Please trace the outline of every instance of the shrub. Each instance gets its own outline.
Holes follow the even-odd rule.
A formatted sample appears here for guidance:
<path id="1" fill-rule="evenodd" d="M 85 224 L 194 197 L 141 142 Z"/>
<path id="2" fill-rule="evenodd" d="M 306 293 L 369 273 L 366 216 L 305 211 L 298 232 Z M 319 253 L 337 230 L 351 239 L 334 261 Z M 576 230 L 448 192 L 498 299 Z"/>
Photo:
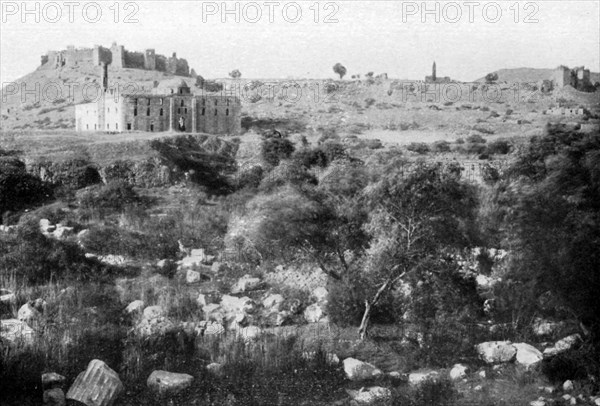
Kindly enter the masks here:
<path id="1" fill-rule="evenodd" d="M 407 146 L 407 150 L 418 153 L 419 154 L 426 154 L 430 152 L 430 149 L 428 144 L 424 143 L 419 143 L 413 142 Z"/>
<path id="2" fill-rule="evenodd" d="M 376 100 L 373 98 L 368 98 L 366 99 L 365 100 L 365 108 L 368 108 L 375 104 Z"/>
<path id="3" fill-rule="evenodd" d="M 419 384 L 414 393 L 414 406 L 448 406 L 455 405 L 458 398 L 458 392 L 454 386 L 453 382 L 446 378 L 444 379 L 437 379 L 434 378 L 425 380 Z"/>
<path id="4" fill-rule="evenodd" d="M 506 140 L 502 139 L 498 139 L 498 140 L 492 142 L 488 144 L 487 151 L 490 154 L 499 154 L 504 155 L 509 153 L 511 149 L 511 144 Z"/>
<path id="5" fill-rule="evenodd" d="M 433 143 L 432 150 L 439 153 L 448 152 L 450 151 L 450 143 L 444 140 L 440 140 L 442 141 L 437 141 Z"/>
<path id="6" fill-rule="evenodd" d="M 80 204 L 83 208 L 98 209 L 110 209 L 120 211 L 127 207 L 137 205 L 142 201 L 131 185 L 124 181 L 116 180 L 118 181 L 113 181 L 94 189 L 84 193 L 80 200 Z"/>
<path id="7" fill-rule="evenodd" d="M 260 184 L 262 180 L 264 173 L 263 168 L 259 165 L 255 165 L 251 167 L 240 171 L 237 176 L 236 189 L 241 189 L 248 188 L 252 189 L 257 188 Z"/>
<path id="8" fill-rule="evenodd" d="M 480 135 L 475 133 L 469 136 L 466 141 L 470 143 L 486 143 L 486 140 Z"/>
<path id="9" fill-rule="evenodd" d="M 264 161 L 270 165 L 275 166 L 279 165 L 281 159 L 286 159 L 290 157 L 294 151 L 294 145 L 288 138 L 281 138 L 271 137 L 269 138 L 263 138 L 261 145 L 261 156 Z"/>

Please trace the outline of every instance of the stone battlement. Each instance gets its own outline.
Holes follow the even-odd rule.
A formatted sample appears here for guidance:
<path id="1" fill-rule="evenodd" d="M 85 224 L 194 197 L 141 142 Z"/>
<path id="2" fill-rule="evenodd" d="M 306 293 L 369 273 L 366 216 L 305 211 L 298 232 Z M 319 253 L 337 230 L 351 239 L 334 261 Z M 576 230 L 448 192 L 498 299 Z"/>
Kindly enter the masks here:
<path id="1" fill-rule="evenodd" d="M 171 57 L 156 54 L 154 49 L 147 49 L 143 52 L 127 51 L 122 44 L 121 46 L 114 42 L 110 48 L 106 48 L 97 44 L 92 48 L 76 48 L 73 46 L 68 46 L 66 50 L 56 51 L 49 51 L 46 55 L 42 55 L 40 69 L 58 69 L 64 66 L 76 66 L 80 64 L 91 64 L 95 66 L 99 66 L 103 63 L 109 64 L 117 68 L 128 68 L 160 71 L 179 76 L 190 76 L 190 69 L 187 60 L 178 58 L 174 52 Z"/>

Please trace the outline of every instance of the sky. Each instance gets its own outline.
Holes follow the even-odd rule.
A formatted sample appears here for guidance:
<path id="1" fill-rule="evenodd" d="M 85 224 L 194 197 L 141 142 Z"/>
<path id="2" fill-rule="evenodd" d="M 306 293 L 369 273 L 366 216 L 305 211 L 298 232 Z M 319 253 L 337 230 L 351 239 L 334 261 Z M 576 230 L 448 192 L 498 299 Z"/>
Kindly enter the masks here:
<path id="1" fill-rule="evenodd" d="M 240 69 L 243 78 L 334 78 L 333 65 L 339 62 L 347 68 L 348 76 L 373 71 L 401 79 L 421 79 L 430 73 L 433 60 L 437 62 L 437 75 L 464 81 L 475 80 L 490 72 L 505 68 L 553 68 L 561 64 L 572 67 L 584 65 L 594 71 L 600 71 L 600 0 L 558 1 L 353 1 L 174 1 L 80 1 L 0 1 L 0 82 L 7 83 L 24 75 L 39 67 L 41 55 L 50 50 L 66 49 L 67 45 L 90 49 L 95 43 L 108 47 L 115 42 L 134 52 L 153 47 L 158 54 L 169 56 L 174 52 L 205 78 L 225 77 L 232 69 Z"/>

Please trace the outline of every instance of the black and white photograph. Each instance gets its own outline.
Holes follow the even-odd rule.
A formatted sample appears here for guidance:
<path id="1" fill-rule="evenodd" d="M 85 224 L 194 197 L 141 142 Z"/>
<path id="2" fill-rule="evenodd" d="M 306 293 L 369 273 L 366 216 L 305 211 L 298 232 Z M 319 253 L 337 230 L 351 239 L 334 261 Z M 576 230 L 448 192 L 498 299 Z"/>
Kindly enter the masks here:
<path id="1" fill-rule="evenodd" d="M 0 1 L 0 406 L 600 406 L 600 0 L 405 1 L 401 0 L 121 0 Z"/>

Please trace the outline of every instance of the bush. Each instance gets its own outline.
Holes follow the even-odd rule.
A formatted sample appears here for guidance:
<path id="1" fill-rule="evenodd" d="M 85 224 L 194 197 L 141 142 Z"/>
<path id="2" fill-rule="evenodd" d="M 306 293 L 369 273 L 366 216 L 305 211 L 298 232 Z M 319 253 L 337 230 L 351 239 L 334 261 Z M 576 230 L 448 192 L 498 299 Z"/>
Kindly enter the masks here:
<path id="1" fill-rule="evenodd" d="M 261 156 L 263 160 L 271 166 L 278 166 L 281 160 L 289 158 L 295 150 L 294 144 L 289 139 L 285 138 L 270 137 L 268 138 L 263 138 L 261 145 Z"/>
<path id="2" fill-rule="evenodd" d="M 419 154 L 426 154 L 430 152 L 430 149 L 428 144 L 424 143 L 417 143 L 413 142 L 407 146 L 407 150 L 418 153 Z"/>
<path id="3" fill-rule="evenodd" d="M 437 141 L 433 143 L 432 150 L 439 153 L 448 152 L 450 151 L 450 146 L 449 142 L 442 140 L 441 141 Z"/>
<path id="4" fill-rule="evenodd" d="M 488 154 L 499 154 L 504 155 L 509 153 L 511 149 L 511 145 L 508 140 L 499 139 L 497 140 L 492 142 L 488 144 L 487 151 Z"/>
<path id="5" fill-rule="evenodd" d="M 368 98 L 366 99 L 365 100 L 365 108 L 368 108 L 375 104 L 376 100 L 373 98 Z"/>
<path id="6" fill-rule="evenodd" d="M 481 135 L 474 133 L 476 134 L 473 134 L 468 137 L 467 138 L 467 142 L 472 143 L 486 143 L 486 141 Z"/>
<path id="7" fill-rule="evenodd" d="M 81 207 L 91 209 L 109 209 L 119 211 L 127 207 L 134 206 L 141 203 L 141 199 L 140 198 L 131 185 L 124 181 L 116 180 L 118 181 L 112 181 L 95 189 L 85 192 L 80 200 Z"/>
<path id="8" fill-rule="evenodd" d="M 3 214 L 7 211 L 15 211 L 40 204 L 48 199 L 53 195 L 50 187 L 38 178 L 27 173 L 23 162 L 13 157 L 4 157 L 0 156 L 0 225 L 2 221 Z"/>
<path id="9" fill-rule="evenodd" d="M 414 406 L 448 406 L 455 405 L 458 398 L 458 392 L 454 386 L 453 382 L 446 378 L 444 379 L 431 378 L 424 381 L 419 384 L 414 393 Z"/>

